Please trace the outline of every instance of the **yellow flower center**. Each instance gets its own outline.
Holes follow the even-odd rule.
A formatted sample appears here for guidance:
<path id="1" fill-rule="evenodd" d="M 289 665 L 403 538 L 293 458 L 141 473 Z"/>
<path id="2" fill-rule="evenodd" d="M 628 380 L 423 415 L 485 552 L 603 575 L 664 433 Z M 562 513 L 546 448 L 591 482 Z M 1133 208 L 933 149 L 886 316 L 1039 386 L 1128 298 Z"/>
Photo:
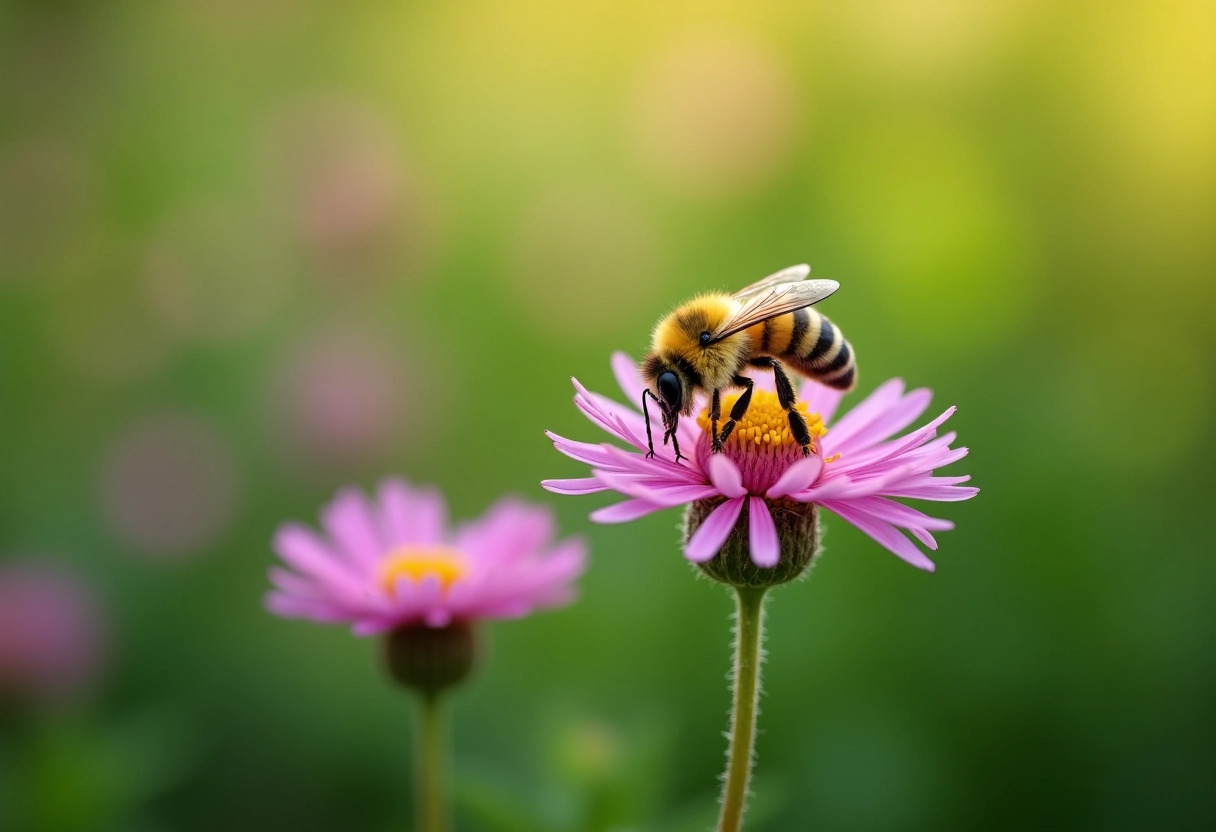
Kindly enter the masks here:
<path id="1" fill-rule="evenodd" d="M 465 574 L 465 566 L 459 552 L 440 546 L 404 546 L 389 552 L 380 568 L 379 576 L 381 584 L 387 593 L 393 595 L 399 578 L 405 577 L 417 583 L 431 576 L 438 577 L 444 592 Z"/>
<path id="2" fill-rule="evenodd" d="M 775 449 L 798 444 L 790 433 L 788 418 L 775 392 L 756 389 L 746 412 L 726 441 L 726 450 L 745 450 L 753 446 L 761 450 L 768 448 Z M 817 439 L 825 435 L 827 430 L 819 414 L 808 412 L 807 403 L 799 401 L 794 406 L 806 420 L 811 437 Z M 719 432 L 727 420 L 729 412 L 742 393 L 732 393 L 723 396 L 721 402 L 721 418 L 718 425 Z M 708 437 L 711 429 L 708 409 L 704 409 L 697 417 L 698 424 Z"/>

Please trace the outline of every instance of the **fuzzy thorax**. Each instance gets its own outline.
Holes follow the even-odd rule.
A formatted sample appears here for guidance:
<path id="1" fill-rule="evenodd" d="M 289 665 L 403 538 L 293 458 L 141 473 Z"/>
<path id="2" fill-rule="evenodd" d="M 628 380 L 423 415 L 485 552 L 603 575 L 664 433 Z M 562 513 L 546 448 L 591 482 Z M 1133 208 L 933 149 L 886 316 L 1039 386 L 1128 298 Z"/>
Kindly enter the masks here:
<path id="1" fill-rule="evenodd" d="M 751 337 L 744 331 L 708 345 L 701 343 L 702 332 L 716 332 L 735 311 L 738 304 L 727 294 L 713 293 L 699 296 L 682 305 L 656 325 L 652 338 L 652 356 L 656 361 L 649 367 L 643 366 L 644 375 L 654 376 L 663 369 L 677 370 L 688 387 L 709 390 L 732 386 L 734 376 L 744 367 L 752 349 Z M 690 408 L 693 399 L 690 390 L 684 404 Z"/>
<path id="2" fill-rule="evenodd" d="M 744 487 L 752 494 L 764 494 L 792 464 L 802 458 L 802 449 L 790 433 L 788 417 L 780 405 L 777 395 L 772 391 L 755 389 L 747 413 L 737 423 L 722 450 L 738 467 L 742 475 Z M 797 402 L 795 406 L 805 419 L 813 439 L 817 440 L 828 433 L 819 414 L 809 412 L 805 402 Z M 710 454 L 711 430 L 709 411 L 705 408 L 696 418 L 702 432 L 697 451 L 706 455 Z M 740 394 L 732 393 L 722 397 L 719 431 Z"/>

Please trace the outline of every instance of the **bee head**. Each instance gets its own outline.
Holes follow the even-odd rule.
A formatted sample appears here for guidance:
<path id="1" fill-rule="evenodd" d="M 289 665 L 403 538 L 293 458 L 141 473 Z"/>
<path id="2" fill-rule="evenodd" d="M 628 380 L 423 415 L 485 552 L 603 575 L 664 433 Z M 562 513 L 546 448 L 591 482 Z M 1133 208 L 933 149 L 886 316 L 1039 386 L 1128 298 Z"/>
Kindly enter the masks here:
<path id="1" fill-rule="evenodd" d="M 664 425 L 670 429 L 676 422 L 680 413 L 687 414 L 691 412 L 693 401 L 694 386 L 679 363 L 666 361 L 659 354 L 653 354 L 642 363 L 641 372 L 650 392 L 658 403 L 663 414 Z"/>

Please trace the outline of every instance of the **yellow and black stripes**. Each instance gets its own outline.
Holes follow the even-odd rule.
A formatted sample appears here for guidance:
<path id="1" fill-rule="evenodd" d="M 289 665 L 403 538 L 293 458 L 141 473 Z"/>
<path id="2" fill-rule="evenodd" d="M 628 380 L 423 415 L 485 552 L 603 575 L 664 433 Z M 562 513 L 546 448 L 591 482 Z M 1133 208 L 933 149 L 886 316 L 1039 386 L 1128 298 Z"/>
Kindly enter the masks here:
<path id="1" fill-rule="evenodd" d="M 856 368 L 851 348 L 839 330 L 830 320 L 813 309 L 804 308 L 764 322 L 756 340 L 758 353 L 770 355 L 784 361 L 794 370 L 833 388 L 848 390 L 854 386 L 856 379 Z"/>

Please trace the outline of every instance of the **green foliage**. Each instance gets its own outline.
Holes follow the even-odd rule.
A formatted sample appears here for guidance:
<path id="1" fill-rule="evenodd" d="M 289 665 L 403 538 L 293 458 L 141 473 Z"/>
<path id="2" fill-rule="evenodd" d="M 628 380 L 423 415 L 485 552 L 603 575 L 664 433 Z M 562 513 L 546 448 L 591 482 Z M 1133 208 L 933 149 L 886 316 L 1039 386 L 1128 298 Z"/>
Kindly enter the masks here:
<path id="1" fill-rule="evenodd" d="M 893 375 L 930 388 L 973 454 L 954 467 L 985 490 L 975 501 L 941 508 L 959 527 L 940 536 L 936 575 L 919 574 L 826 512 L 812 578 L 772 591 L 751 829 L 1204 829 L 1216 826 L 1215 574 L 1209 509 L 1215 428 L 1216 92 L 1211 3 L 760 4 L 691 9 L 677 4 L 76 3 L 5 5 L 0 25 L 0 557 L 65 563 L 92 581 L 112 623 L 110 669 L 82 708 L 0 748 L 0 814 L 17 787 L 31 809 L 20 830 L 399 830 L 410 816 L 410 706 L 377 667 L 377 646 L 340 630 L 275 619 L 260 608 L 274 527 L 287 518 L 310 520 L 338 486 L 397 472 L 444 489 L 457 519 L 475 515 L 506 490 L 554 505 L 564 531 L 589 537 L 594 559 L 575 607 L 490 628 L 487 661 L 452 702 L 460 832 L 693 832 L 713 823 L 726 723 L 730 599 L 680 560 L 676 511 L 623 526 L 593 527 L 585 517 L 606 499 L 547 496 L 538 481 L 581 474 L 541 433 L 600 440 L 570 402 L 569 376 L 615 397 L 608 356 L 618 348 L 639 356 L 660 314 L 702 288 L 731 288 L 798 261 L 843 287 L 824 307 L 857 349 L 862 395 Z M 124 479 L 124 449 L 167 416 L 188 427 L 151 477 Z"/>

